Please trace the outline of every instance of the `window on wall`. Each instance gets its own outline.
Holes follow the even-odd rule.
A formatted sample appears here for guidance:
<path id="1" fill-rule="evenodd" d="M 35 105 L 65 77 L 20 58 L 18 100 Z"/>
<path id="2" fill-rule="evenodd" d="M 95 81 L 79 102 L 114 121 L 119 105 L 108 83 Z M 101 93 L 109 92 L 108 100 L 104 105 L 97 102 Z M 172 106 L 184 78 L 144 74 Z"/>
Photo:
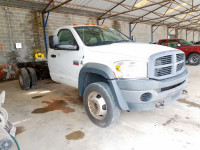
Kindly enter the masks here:
<path id="1" fill-rule="evenodd" d="M 168 46 L 171 47 L 178 47 L 179 42 L 175 40 L 169 40 L 168 42 Z"/>
<path id="2" fill-rule="evenodd" d="M 73 35 L 70 30 L 66 29 L 63 29 L 59 31 L 58 36 L 59 44 L 64 45 L 77 45 L 76 41 Z"/>

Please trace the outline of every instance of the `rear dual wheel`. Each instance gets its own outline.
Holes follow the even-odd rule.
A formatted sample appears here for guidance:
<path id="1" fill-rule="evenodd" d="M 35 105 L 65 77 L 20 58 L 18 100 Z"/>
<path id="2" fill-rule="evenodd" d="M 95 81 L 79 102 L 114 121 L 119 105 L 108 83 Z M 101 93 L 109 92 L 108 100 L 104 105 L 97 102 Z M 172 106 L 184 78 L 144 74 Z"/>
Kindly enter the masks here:
<path id="1" fill-rule="evenodd" d="M 36 88 L 37 86 L 37 76 L 34 69 L 29 67 L 27 69 L 25 68 L 20 68 L 19 75 L 19 83 L 22 90 L 27 90 L 31 88 Z"/>

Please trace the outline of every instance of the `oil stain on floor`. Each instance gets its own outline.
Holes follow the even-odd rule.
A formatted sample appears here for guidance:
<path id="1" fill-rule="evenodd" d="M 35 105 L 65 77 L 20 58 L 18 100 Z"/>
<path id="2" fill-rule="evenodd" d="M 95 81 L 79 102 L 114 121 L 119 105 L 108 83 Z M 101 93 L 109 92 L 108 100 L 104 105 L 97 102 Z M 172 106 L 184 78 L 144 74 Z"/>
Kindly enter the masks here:
<path id="1" fill-rule="evenodd" d="M 50 81 L 45 83 L 46 84 L 61 84 L 53 81 Z"/>
<path id="2" fill-rule="evenodd" d="M 71 133 L 67 135 L 66 134 L 66 139 L 69 140 L 78 140 L 84 138 L 85 134 L 81 131 L 75 131 Z"/>
<path id="3" fill-rule="evenodd" d="M 60 110 L 65 113 L 75 112 L 74 111 L 76 110 L 72 108 L 71 109 L 68 105 L 67 107 L 68 103 L 64 102 L 66 101 L 60 100 L 53 100 L 53 102 L 46 101 L 42 101 L 42 103 L 44 103 L 48 105 L 48 106 L 42 108 L 38 108 L 31 112 L 36 114 L 41 113 L 46 113 L 51 111 Z"/>
<path id="4" fill-rule="evenodd" d="M 181 104 L 182 103 L 188 104 L 189 107 L 193 107 L 200 108 L 200 105 L 196 103 L 188 101 L 185 99 L 180 99 L 178 100 Z"/>
<path id="5" fill-rule="evenodd" d="M 72 89 L 74 90 L 71 90 L 67 92 L 63 92 L 64 98 L 65 98 L 71 103 L 79 105 L 83 105 L 83 102 L 82 97 L 79 97 L 78 92 L 78 90 L 76 89 Z"/>
<path id="6" fill-rule="evenodd" d="M 20 127 L 16 127 L 16 134 L 15 132 L 16 135 L 20 134 L 25 131 L 28 130 L 23 126 L 18 126 Z"/>

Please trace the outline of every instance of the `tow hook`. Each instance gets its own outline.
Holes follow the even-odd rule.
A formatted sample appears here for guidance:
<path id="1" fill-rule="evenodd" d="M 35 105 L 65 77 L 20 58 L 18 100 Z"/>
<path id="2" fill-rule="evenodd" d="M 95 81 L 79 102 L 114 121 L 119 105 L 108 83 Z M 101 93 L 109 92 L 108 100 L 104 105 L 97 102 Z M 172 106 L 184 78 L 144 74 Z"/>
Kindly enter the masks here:
<path id="1" fill-rule="evenodd" d="M 155 106 L 158 108 L 161 108 L 165 106 L 164 101 L 162 101 L 157 103 L 156 104 Z"/>

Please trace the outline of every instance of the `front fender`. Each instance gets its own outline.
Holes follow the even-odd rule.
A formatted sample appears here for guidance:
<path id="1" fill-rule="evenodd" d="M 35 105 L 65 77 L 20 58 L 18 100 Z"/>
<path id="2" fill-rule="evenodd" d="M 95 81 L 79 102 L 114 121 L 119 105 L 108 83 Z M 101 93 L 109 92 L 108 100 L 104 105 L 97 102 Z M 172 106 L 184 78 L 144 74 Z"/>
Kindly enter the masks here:
<path id="1" fill-rule="evenodd" d="M 128 106 L 122 95 L 120 90 L 117 84 L 117 80 L 113 71 L 107 66 L 102 64 L 94 63 L 86 63 L 82 68 L 79 74 L 78 89 L 79 87 L 79 96 L 83 96 L 84 91 L 88 84 L 88 80 L 87 78 L 88 74 L 94 74 L 102 77 L 109 83 L 112 93 L 114 97 L 114 98 L 118 104 L 119 108 L 121 108 L 123 110 L 129 110 Z"/>

